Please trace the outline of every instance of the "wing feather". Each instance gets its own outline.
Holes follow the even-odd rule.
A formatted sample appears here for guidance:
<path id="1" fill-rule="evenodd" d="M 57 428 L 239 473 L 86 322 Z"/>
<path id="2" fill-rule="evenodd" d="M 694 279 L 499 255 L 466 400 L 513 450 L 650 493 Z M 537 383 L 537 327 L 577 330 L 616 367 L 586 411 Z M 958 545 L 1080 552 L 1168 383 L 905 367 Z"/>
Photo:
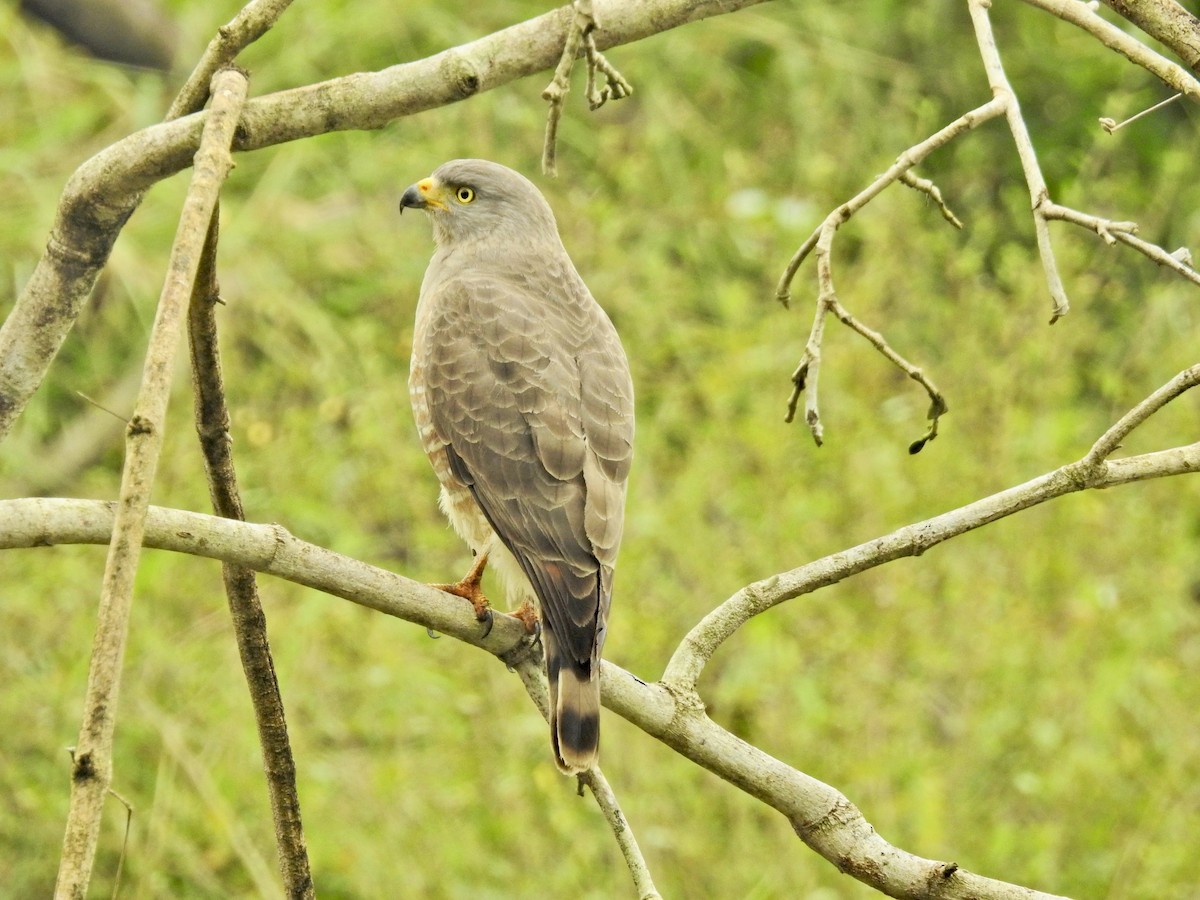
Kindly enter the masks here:
<path id="1" fill-rule="evenodd" d="M 600 654 L 611 595 L 612 571 L 623 528 L 624 500 L 633 440 L 633 394 L 627 363 L 613 327 L 575 272 L 547 268 L 539 274 L 523 271 L 486 279 L 468 276 L 441 283 L 430 301 L 437 311 L 426 337 L 425 379 L 434 428 L 446 445 L 452 470 L 471 490 L 486 518 L 527 574 L 563 652 L 580 667 L 590 667 Z"/>

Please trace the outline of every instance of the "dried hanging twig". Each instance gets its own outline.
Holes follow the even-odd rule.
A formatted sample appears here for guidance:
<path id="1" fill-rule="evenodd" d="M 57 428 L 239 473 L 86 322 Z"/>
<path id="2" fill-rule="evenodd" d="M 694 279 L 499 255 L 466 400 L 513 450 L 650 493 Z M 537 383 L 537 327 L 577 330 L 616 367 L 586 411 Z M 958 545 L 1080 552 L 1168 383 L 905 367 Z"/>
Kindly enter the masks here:
<path id="1" fill-rule="evenodd" d="M 557 132 L 565 98 L 570 89 L 570 77 L 575 61 L 583 47 L 587 70 L 586 96 L 591 110 L 595 111 L 610 99 L 617 100 L 629 96 L 634 89 L 621 73 L 598 51 L 593 32 L 599 27 L 594 13 L 592 0 L 573 0 L 573 15 L 567 30 L 562 53 L 552 79 L 543 92 L 543 99 L 548 101 L 548 117 L 543 149 L 542 170 L 547 175 L 556 176 Z M 605 77 L 604 88 L 597 88 L 597 71 Z"/>

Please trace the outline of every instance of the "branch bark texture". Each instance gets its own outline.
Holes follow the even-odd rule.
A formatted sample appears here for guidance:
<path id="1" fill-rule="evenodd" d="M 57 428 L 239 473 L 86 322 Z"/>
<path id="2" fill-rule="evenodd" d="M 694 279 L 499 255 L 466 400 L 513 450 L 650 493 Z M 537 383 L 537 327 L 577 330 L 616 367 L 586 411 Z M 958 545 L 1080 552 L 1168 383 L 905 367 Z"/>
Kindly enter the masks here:
<path id="1" fill-rule="evenodd" d="M 1105 4 L 1145 33 L 1168 47 L 1195 73 L 1200 74 L 1200 18 L 1173 0 L 1104 0 Z"/>

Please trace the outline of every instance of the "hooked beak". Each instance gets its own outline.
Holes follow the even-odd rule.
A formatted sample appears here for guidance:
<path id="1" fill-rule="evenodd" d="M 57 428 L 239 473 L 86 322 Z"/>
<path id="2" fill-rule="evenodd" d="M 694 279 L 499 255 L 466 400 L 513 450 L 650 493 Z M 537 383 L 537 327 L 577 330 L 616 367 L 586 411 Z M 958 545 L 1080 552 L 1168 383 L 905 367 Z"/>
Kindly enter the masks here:
<path id="1" fill-rule="evenodd" d="M 406 207 L 425 210 L 431 208 L 444 211 L 449 208 L 442 198 L 442 186 L 432 178 L 426 178 L 408 187 L 403 194 L 399 206 L 401 215 Z"/>

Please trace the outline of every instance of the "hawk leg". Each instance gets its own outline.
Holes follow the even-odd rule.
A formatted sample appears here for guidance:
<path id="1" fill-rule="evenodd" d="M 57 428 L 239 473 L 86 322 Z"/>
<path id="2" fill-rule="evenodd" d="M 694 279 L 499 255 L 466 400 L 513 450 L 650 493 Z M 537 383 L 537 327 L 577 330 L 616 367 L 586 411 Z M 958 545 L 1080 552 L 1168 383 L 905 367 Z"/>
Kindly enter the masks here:
<path id="1" fill-rule="evenodd" d="M 488 554 L 484 552 L 478 554 L 470 569 L 459 582 L 444 584 L 431 584 L 430 586 L 468 600 L 474 608 L 477 620 L 484 623 L 483 638 L 489 634 L 494 624 L 493 614 L 481 586 L 482 577 L 488 561 Z"/>

